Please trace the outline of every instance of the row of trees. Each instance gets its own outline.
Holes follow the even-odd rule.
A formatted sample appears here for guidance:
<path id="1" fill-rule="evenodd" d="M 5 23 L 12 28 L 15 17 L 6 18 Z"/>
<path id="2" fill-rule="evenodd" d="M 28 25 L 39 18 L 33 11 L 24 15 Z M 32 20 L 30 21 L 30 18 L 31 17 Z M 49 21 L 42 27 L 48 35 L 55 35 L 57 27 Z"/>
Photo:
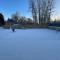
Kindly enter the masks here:
<path id="1" fill-rule="evenodd" d="M 38 22 L 40 26 L 45 26 L 45 24 L 47 24 L 51 21 L 50 20 L 52 13 L 54 5 L 54 0 L 29 0 L 29 10 L 31 11 L 33 20 L 32 20 L 29 18 L 21 17 L 17 11 L 15 14 L 12 14 L 11 18 L 6 21 L 9 22 L 7 21 L 17 23 L 24 24 L 31 24 L 32 23 L 36 25 Z M 1 23 L 0 22 L 0 26 L 1 24 L 2 23 L 3 24 L 5 24 L 4 23 L 4 18 L 3 17 L 0 13 L 0 16 L 2 16 L 2 18 L 0 18 L 0 21 Z M 2 21 L 3 21 L 3 23 L 2 22 Z M 48 26 L 49 25 L 47 25 L 47 26 Z"/>
<path id="2" fill-rule="evenodd" d="M 49 23 L 50 21 L 51 16 L 53 9 L 54 5 L 54 1 L 52 0 L 30 0 L 29 3 L 29 8 L 32 14 L 33 20 L 35 21 L 35 25 L 37 23 L 41 24 L 42 23 Z"/>
<path id="3" fill-rule="evenodd" d="M 34 22 L 31 18 L 27 18 L 23 16 L 19 16 L 21 15 L 17 12 L 13 14 L 12 14 L 11 18 L 8 18 L 7 22 L 6 20 L 6 25 L 5 26 L 9 28 L 13 25 L 17 25 L 17 27 L 20 27 L 18 28 L 23 27 L 34 27 Z"/>
<path id="4" fill-rule="evenodd" d="M 49 23 L 49 26 L 53 26 L 60 27 L 60 19 L 58 20 L 59 19 L 52 21 Z"/>
<path id="5" fill-rule="evenodd" d="M 3 27 L 8 28 L 9 28 L 13 25 L 15 25 L 16 28 L 32 28 L 37 27 L 38 24 L 34 25 L 34 21 L 30 18 L 25 17 L 23 16 L 19 16 L 21 15 L 17 12 L 13 14 L 12 15 L 10 19 L 9 17 L 7 21 L 6 22 L 5 26 Z"/>
<path id="6" fill-rule="evenodd" d="M 13 14 L 12 15 L 10 19 L 11 20 L 15 21 L 17 23 L 24 23 L 28 22 L 33 23 L 33 20 L 31 18 L 27 18 L 23 16 L 19 16 L 21 15 L 17 12 Z M 9 20 L 9 19 L 8 18 L 8 20 Z"/>
<path id="7" fill-rule="evenodd" d="M 22 16 L 21 17 L 17 11 L 16 13 L 12 14 L 11 18 L 9 18 L 6 20 L 5 21 L 4 16 L 1 12 L 0 15 L 0 26 L 3 26 L 4 25 L 8 27 L 9 25 L 9 27 L 14 24 L 25 25 L 30 25 L 34 24 L 33 20 L 31 18 L 27 18 Z"/>

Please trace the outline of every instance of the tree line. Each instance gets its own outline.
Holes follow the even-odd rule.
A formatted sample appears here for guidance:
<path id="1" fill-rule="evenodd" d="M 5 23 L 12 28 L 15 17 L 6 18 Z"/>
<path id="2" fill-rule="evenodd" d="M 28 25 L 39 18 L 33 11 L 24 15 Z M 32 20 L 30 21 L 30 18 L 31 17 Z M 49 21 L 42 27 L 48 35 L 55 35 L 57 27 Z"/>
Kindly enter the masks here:
<path id="1" fill-rule="evenodd" d="M 11 15 L 11 18 L 9 18 L 7 20 L 4 19 L 4 15 L 1 13 L 0 20 L 1 22 L 0 23 L 1 25 L 0 26 L 3 26 L 4 25 L 4 27 L 6 27 L 6 28 L 10 28 L 12 25 L 15 25 L 16 23 L 17 27 L 21 28 L 20 27 L 31 27 L 31 28 L 34 27 L 34 21 L 31 18 L 27 18 L 28 17 L 20 16 L 18 12 L 16 12 Z M 36 25 L 38 25 L 37 23 Z M 2 22 L 4 22 L 2 23 Z M 4 23 L 4 24 L 3 24 Z"/>
<path id="2" fill-rule="evenodd" d="M 30 5 L 29 3 L 29 8 L 32 14 L 33 20 L 36 22 L 34 23 L 39 23 L 41 25 L 42 24 L 49 23 L 51 18 L 51 15 L 53 11 L 54 5 L 54 0 L 31 0 L 29 1 Z"/>
<path id="3" fill-rule="evenodd" d="M 0 26 L 5 24 L 5 25 L 19 24 L 24 26 L 38 26 L 38 27 L 46 27 L 50 25 L 52 25 L 55 24 L 56 25 L 56 24 L 59 24 L 57 21 L 55 21 L 53 23 L 51 23 L 51 15 L 52 15 L 54 9 L 54 0 L 29 0 L 29 9 L 32 15 L 32 19 L 31 18 L 27 18 L 19 15 L 19 13 L 17 12 L 13 14 L 12 15 L 11 18 L 8 18 L 7 21 L 4 20 L 4 17 L 2 13 L 0 13 Z M 56 23 L 56 24 L 55 23 Z"/>

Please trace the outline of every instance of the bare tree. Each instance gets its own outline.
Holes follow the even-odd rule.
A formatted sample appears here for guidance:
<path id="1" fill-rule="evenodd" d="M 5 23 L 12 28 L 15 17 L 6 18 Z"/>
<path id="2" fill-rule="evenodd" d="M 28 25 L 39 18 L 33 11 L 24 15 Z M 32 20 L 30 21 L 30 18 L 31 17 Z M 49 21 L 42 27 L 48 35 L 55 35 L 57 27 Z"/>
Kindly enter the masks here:
<path id="1" fill-rule="evenodd" d="M 37 4 L 38 16 L 39 23 L 41 24 L 41 0 L 37 0 Z"/>
<path id="2" fill-rule="evenodd" d="M 16 21 L 17 23 L 20 18 L 19 13 L 17 12 L 13 14 L 12 15 L 12 19 Z"/>
<path id="3" fill-rule="evenodd" d="M 32 15 L 33 19 L 36 25 L 37 21 L 37 9 L 36 4 L 36 0 L 30 0 L 29 3 L 30 1 L 30 5 L 29 6 L 31 7 L 29 7 L 32 13 Z"/>
<path id="4" fill-rule="evenodd" d="M 39 24 L 45 23 L 49 23 L 50 21 L 51 16 L 54 4 L 54 0 L 30 0 L 30 8 L 32 13 L 33 19 L 35 22 L 36 23 L 39 19 Z"/>
<path id="5" fill-rule="evenodd" d="M 39 7 L 41 6 L 41 8 L 37 8 L 40 9 L 40 10 L 42 14 L 41 14 L 43 22 L 47 23 L 46 22 L 49 22 L 51 17 L 51 13 L 52 13 L 53 7 L 54 6 L 54 0 L 43 0 L 41 1 L 39 0 L 40 2 L 36 3 L 39 4 Z M 41 18 L 40 16 L 39 18 Z M 40 12 L 37 12 L 40 13 Z M 39 19 L 39 20 L 41 20 Z M 40 3 L 40 4 L 39 3 Z"/>
<path id="6" fill-rule="evenodd" d="M 54 0 L 48 0 L 48 11 L 49 9 L 48 14 L 48 22 L 50 22 L 51 15 L 53 11 L 54 5 Z"/>

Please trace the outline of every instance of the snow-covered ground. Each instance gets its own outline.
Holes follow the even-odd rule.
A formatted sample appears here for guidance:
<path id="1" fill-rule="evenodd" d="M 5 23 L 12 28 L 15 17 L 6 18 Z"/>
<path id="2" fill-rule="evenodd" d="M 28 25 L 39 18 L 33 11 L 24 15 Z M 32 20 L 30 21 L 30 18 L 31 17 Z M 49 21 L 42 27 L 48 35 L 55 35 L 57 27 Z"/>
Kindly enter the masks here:
<path id="1" fill-rule="evenodd" d="M 60 60 L 60 32 L 59 31 L 44 29 L 29 29 L 25 30 L 21 29 L 22 30 L 16 30 L 16 32 L 12 32 L 11 30 L 5 29 L 0 29 L 0 60 Z"/>

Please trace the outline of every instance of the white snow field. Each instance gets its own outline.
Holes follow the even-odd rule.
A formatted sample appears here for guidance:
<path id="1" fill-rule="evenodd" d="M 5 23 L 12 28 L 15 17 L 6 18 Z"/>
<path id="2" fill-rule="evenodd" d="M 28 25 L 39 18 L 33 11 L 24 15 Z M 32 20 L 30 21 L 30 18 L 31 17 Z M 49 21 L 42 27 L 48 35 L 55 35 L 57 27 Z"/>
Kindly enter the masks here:
<path id="1" fill-rule="evenodd" d="M 18 30 L 17 28 L 16 32 L 12 32 L 11 30 L 5 29 L 0 29 L 0 60 L 60 60 L 60 32 L 58 31 L 46 29 L 25 29 L 27 30 L 22 29 Z"/>

